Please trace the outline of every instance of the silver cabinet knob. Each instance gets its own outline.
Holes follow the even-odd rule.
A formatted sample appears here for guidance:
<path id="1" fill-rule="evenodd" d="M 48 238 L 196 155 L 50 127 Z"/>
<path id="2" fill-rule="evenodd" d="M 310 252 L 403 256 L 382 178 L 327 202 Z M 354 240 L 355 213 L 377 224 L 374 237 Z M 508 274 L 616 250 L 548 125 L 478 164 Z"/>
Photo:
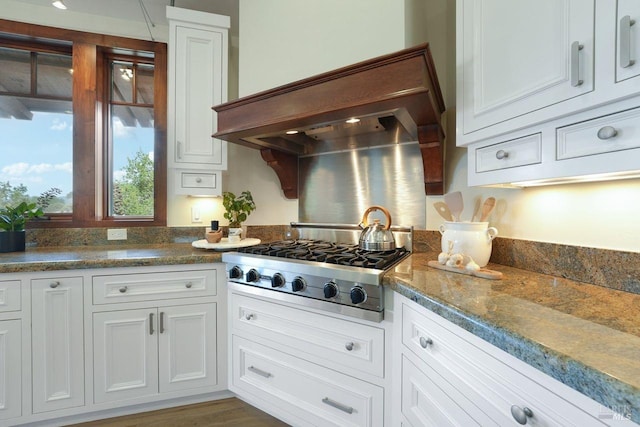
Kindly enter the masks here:
<path id="1" fill-rule="evenodd" d="M 201 177 L 197 177 L 195 181 L 197 182 L 195 183 L 200 183 L 202 182 L 202 178 Z"/>
<path id="2" fill-rule="evenodd" d="M 345 349 L 348 351 L 352 351 L 354 349 L 355 345 L 353 342 L 347 342 L 345 345 Z"/>
<path id="3" fill-rule="evenodd" d="M 127 290 L 127 286 L 123 286 L 119 288 L 119 292 L 121 293 L 125 293 Z"/>
<path id="4" fill-rule="evenodd" d="M 420 339 L 419 339 L 421 347 L 426 349 L 428 346 L 433 344 L 433 340 L 430 338 L 420 337 Z"/>
<path id="5" fill-rule="evenodd" d="M 533 417 L 533 411 L 527 407 L 522 408 L 514 404 L 511 408 L 511 413 L 515 421 L 522 425 L 526 425 L 529 418 Z"/>
<path id="6" fill-rule="evenodd" d="M 185 285 L 186 288 L 190 289 L 192 286 L 192 282 L 187 282 Z"/>
<path id="7" fill-rule="evenodd" d="M 60 282 L 58 281 L 52 281 L 50 284 L 50 288 L 57 288 L 60 284 Z"/>
<path id="8" fill-rule="evenodd" d="M 252 320 L 252 319 L 256 316 L 252 313 L 245 315 L 245 319 L 248 321 Z"/>
<path id="9" fill-rule="evenodd" d="M 496 158 L 499 160 L 505 159 L 509 157 L 509 153 L 503 150 L 498 150 L 496 153 Z"/>
<path id="10" fill-rule="evenodd" d="M 600 128 L 597 133 L 597 137 L 602 140 L 605 140 L 613 138 L 618 134 L 617 130 L 614 127 L 610 126 L 605 126 L 601 128 Z"/>

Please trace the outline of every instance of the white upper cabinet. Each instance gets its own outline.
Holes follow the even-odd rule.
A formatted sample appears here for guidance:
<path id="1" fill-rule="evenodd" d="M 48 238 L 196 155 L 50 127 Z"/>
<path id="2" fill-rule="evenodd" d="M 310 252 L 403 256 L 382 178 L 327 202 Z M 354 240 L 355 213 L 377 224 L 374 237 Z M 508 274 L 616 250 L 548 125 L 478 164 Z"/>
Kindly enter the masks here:
<path id="1" fill-rule="evenodd" d="M 212 138 L 217 128 L 216 114 L 211 107 L 227 101 L 228 56 L 228 30 L 230 23 L 230 17 L 171 7 L 167 7 L 167 16 L 170 24 L 168 90 L 168 158 L 170 167 L 187 169 L 223 170 L 227 169 L 227 142 Z"/>
<path id="2" fill-rule="evenodd" d="M 540 1 L 462 0 L 462 12 L 457 20 L 460 27 L 458 74 L 460 81 L 458 105 L 462 113 L 462 127 L 467 134 L 495 124 L 589 92 L 593 90 L 594 10 L 594 0 L 544 0 Z"/>
<path id="3" fill-rule="evenodd" d="M 619 82 L 628 79 L 640 76 L 640 2 L 637 0 L 618 0 L 617 5 L 617 21 L 618 29 L 617 33 L 616 66 L 616 81 Z"/>
<path id="4" fill-rule="evenodd" d="M 635 0 L 548 0 L 533 2 L 521 0 L 458 0 L 456 29 L 457 93 L 457 145 L 468 147 L 468 182 L 469 186 L 510 184 L 521 186 L 631 177 L 640 174 L 640 144 L 636 143 L 640 125 L 637 120 L 640 102 L 640 2 Z"/>

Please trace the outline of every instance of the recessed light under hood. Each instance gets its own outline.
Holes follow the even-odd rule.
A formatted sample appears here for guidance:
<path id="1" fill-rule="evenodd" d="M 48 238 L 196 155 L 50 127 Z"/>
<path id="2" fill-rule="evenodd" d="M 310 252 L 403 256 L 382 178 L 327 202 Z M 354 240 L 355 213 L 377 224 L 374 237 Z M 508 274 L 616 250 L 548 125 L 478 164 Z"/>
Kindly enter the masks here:
<path id="1" fill-rule="evenodd" d="M 263 158 L 277 172 L 286 198 L 297 198 L 298 157 L 336 151 L 418 141 L 423 159 L 425 187 L 426 194 L 444 194 L 444 134 L 440 119 L 445 108 L 428 43 L 393 53 L 242 98 L 213 107 L 218 114 L 218 131 L 214 137 L 260 150 Z M 353 118 L 361 119 L 355 123 L 346 123 Z"/>

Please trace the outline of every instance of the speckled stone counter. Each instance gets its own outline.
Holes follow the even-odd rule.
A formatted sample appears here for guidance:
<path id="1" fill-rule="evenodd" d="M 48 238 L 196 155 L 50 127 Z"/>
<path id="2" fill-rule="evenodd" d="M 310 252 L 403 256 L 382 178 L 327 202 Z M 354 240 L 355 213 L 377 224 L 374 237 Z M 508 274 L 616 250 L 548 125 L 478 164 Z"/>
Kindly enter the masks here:
<path id="1" fill-rule="evenodd" d="M 193 248 L 191 244 L 179 243 L 166 244 L 119 246 L 79 246 L 59 247 L 29 248 L 24 252 L 0 253 L 0 273 L 10 273 L 77 269 L 166 265 L 209 263 L 221 262 L 221 252 Z"/>
<path id="2" fill-rule="evenodd" d="M 495 264 L 491 264 L 487 267 L 504 273 L 504 280 L 489 280 L 433 269 L 427 266 L 428 261 L 437 258 L 437 253 L 414 253 L 411 257 L 399 264 L 392 273 L 385 275 L 384 284 L 479 337 L 500 348 L 602 404 L 640 423 L 640 295 L 605 288 Z"/>

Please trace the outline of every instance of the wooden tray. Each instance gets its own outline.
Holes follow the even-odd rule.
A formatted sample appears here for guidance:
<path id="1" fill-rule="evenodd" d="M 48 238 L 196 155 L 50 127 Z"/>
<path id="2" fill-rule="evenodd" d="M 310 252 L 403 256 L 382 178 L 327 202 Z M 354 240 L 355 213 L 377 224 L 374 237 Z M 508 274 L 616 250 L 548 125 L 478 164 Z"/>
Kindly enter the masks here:
<path id="1" fill-rule="evenodd" d="M 457 267 L 452 267 L 440 264 L 438 261 L 433 261 L 428 261 L 428 266 L 434 268 L 446 271 L 467 275 L 488 279 L 493 280 L 498 280 L 503 278 L 503 273 L 498 271 L 482 268 L 476 271 L 470 271 L 463 268 Z"/>

